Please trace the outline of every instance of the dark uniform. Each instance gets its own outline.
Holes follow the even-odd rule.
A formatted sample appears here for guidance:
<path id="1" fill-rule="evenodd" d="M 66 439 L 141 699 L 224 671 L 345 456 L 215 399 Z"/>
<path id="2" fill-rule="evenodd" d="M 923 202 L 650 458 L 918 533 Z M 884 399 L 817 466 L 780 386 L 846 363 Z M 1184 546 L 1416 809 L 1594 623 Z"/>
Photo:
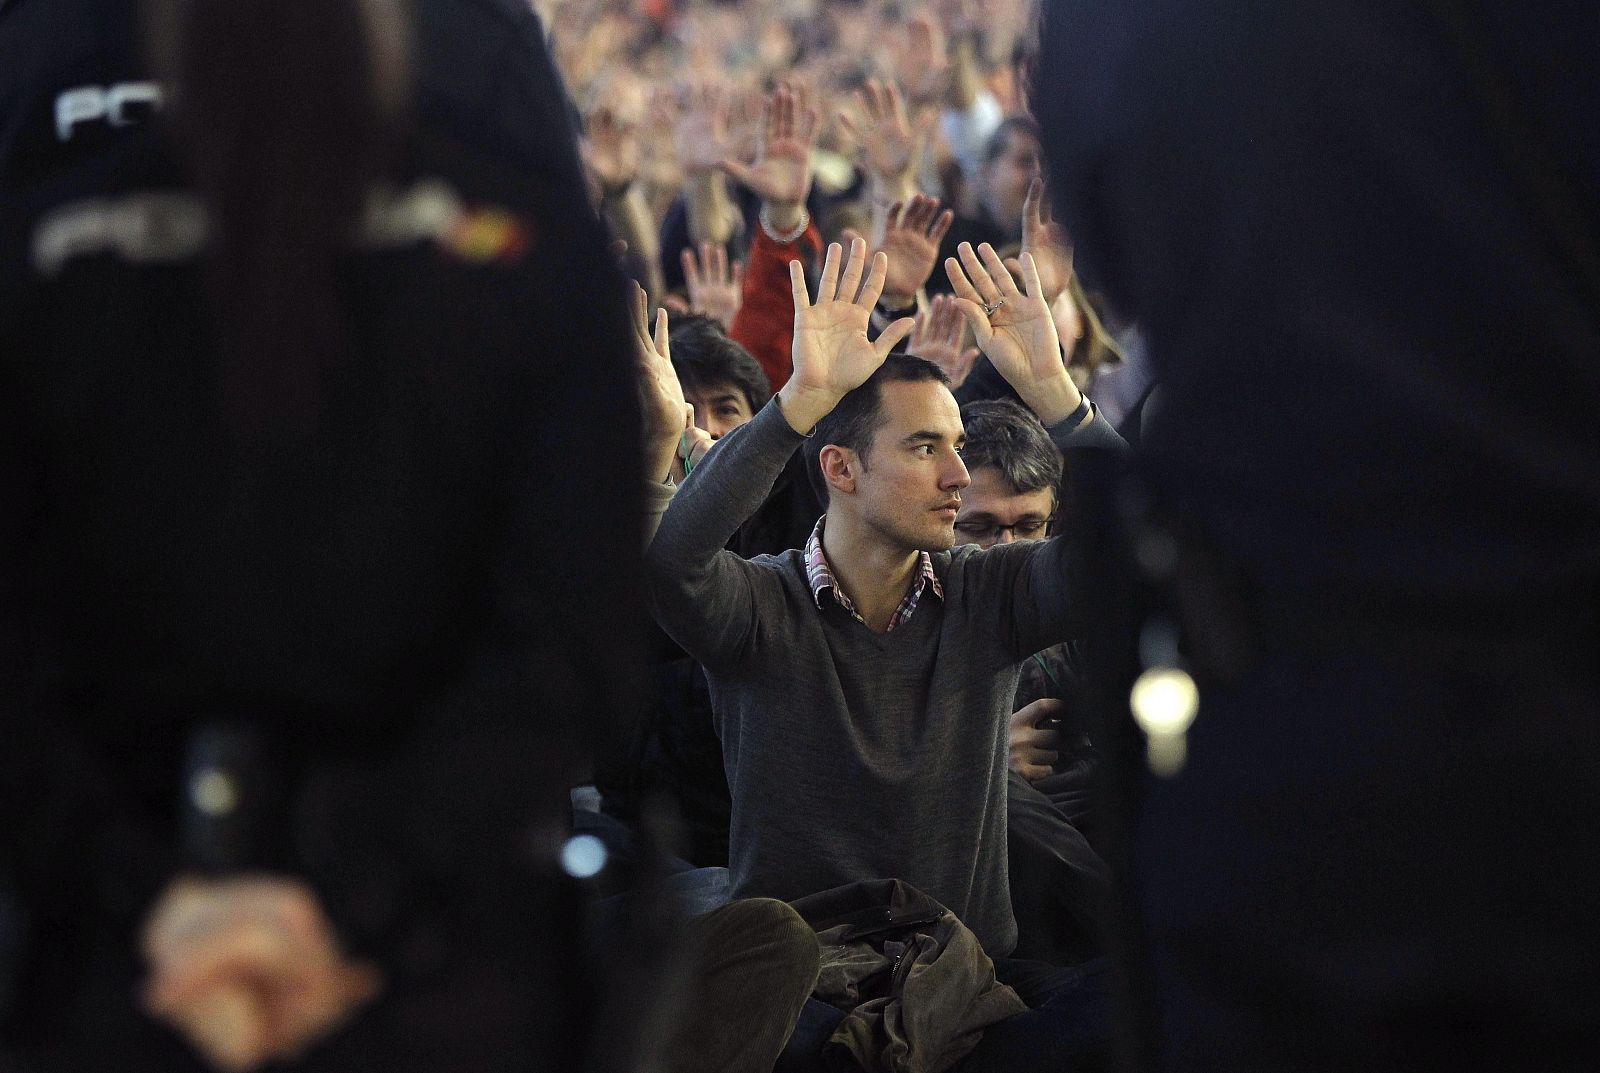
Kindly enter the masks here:
<path id="1" fill-rule="evenodd" d="M 1139 967 L 1152 1057 L 1172 1069 L 1593 1069 L 1600 1058 L 1600 915 L 1595 914 L 1600 804 L 1600 294 L 1570 239 L 1600 232 L 1600 75 L 1594 62 L 1600 12 L 1593 4 L 1056 3 L 1047 19 L 1037 98 L 1054 188 L 1083 271 L 1145 330 L 1163 397 L 1144 427 L 1142 467 L 1160 525 L 1179 533 L 1184 559 L 1213 564 L 1179 602 L 1202 693 L 1182 775 L 1144 781 L 1131 846 L 1134 892 L 1149 956 Z"/>
<path id="2" fill-rule="evenodd" d="M 233 866 L 297 875 L 311 882 L 351 951 L 378 960 L 388 980 L 383 1000 L 305 1061 L 343 1069 L 528 1069 L 578 1034 L 562 896 L 552 878 L 568 781 L 584 749 L 579 725 L 597 726 L 635 702 L 638 419 L 620 284 L 584 195 L 566 101 L 532 14 L 516 0 L 417 3 L 416 118 L 391 176 L 385 211 L 339 267 L 340 298 L 357 342 L 324 382 L 324 411 L 315 437 L 266 442 L 233 436 L 223 417 L 191 199 L 156 113 L 162 98 L 137 57 L 131 0 L 11 0 L 0 8 L 0 820 L 0 952 L 7 956 L 0 1049 L 32 1069 L 181 1069 L 194 1062 L 181 1042 L 135 1009 L 137 929 L 153 898 L 186 863 L 184 772 L 199 747 L 236 748 L 256 814 L 223 848 Z"/>

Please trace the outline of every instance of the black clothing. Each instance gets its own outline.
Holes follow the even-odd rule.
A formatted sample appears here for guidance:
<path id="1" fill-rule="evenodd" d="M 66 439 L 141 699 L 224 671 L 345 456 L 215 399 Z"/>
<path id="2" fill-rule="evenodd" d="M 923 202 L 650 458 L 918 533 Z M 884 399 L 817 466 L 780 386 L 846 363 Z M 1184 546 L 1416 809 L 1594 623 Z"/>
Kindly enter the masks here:
<path id="1" fill-rule="evenodd" d="M 991 361 L 985 356 L 980 355 L 968 375 L 954 391 L 958 404 L 965 405 L 970 402 L 998 399 L 1009 399 L 1021 403 L 1021 397 L 1016 391 L 994 367 Z"/>
<path id="2" fill-rule="evenodd" d="M 959 245 L 970 242 L 975 251 L 981 243 L 988 243 L 1003 257 L 1011 255 L 1021 240 L 1020 220 L 1016 228 L 1008 231 L 992 218 L 981 205 L 976 216 L 956 215 L 940 244 L 935 271 L 928 281 L 927 290 L 931 293 L 952 293 L 952 287 L 944 267 L 946 258 L 959 258 Z"/>
<path id="3" fill-rule="evenodd" d="M 645 800 L 653 796 L 672 803 L 680 829 L 679 856 L 698 866 L 727 866 L 731 802 L 720 743 L 715 731 L 708 686 L 703 668 L 656 628 L 651 630 L 654 660 L 651 705 L 622 750 L 597 757 L 595 779 L 605 813 L 631 825 L 639 825 Z M 793 455 L 761 508 L 741 526 L 726 546 L 744 559 L 803 547 L 825 507 L 806 470 L 815 464 L 803 450 Z"/>
<path id="4" fill-rule="evenodd" d="M 1467 81 L 1423 5 L 1280 5 L 1271 16 L 1217 4 L 1136 17 L 1102 4 L 1056 5 L 1045 81 L 1036 108 L 1046 126 L 1052 182 L 1083 275 L 1146 333 L 1163 395 L 1160 429 L 1146 429 L 1144 458 L 1172 503 L 1240 561 L 1258 583 L 1347 596 L 1531 601 L 1592 586 L 1600 571 L 1600 361 L 1600 316 L 1555 261 L 1509 178 Z M 1515 9 L 1469 0 L 1495 58 L 1585 210 L 1590 234 L 1600 233 L 1600 75 L 1591 59 L 1600 17 L 1592 5 L 1540 3 Z"/>
<path id="5" fill-rule="evenodd" d="M 0 11 L 0 573 L 0 886 L 10 886 L 28 924 L 16 1010 L 0 1011 L 0 1040 L 38 1068 L 182 1068 L 182 1048 L 132 1007 L 137 923 L 180 863 L 183 757 L 196 730 L 221 721 L 257 734 L 277 792 L 241 863 L 308 879 L 350 948 L 383 964 L 386 998 L 307 1062 L 363 1062 L 378 1068 L 515 1068 L 551 1048 L 569 1017 L 549 937 L 563 895 L 552 878 L 568 780 L 580 754 L 578 726 L 597 726 L 634 703 L 638 459 L 631 358 L 619 286 L 585 196 L 563 98 L 535 17 L 513 0 L 417 3 L 418 106 L 392 181 L 400 192 L 442 183 L 473 223 L 513 226 L 516 238 L 485 250 L 448 232 L 364 244 L 339 265 L 341 300 L 355 335 L 346 363 L 326 373 L 324 414 L 315 435 L 265 442 L 234 437 L 220 415 L 217 359 L 196 250 L 99 243 L 44 264 L 45 238 L 86 197 L 119 211 L 149 194 L 184 198 L 185 181 L 161 127 L 146 112 L 125 122 L 87 121 L 58 137 L 55 102 L 64 90 L 142 80 L 129 1 L 15 0 Z M 594 529 L 574 543 L 563 525 L 577 502 Z"/>
<path id="6" fill-rule="evenodd" d="M 1178 533 L 1181 584 L 1170 592 L 1191 658 L 1233 635 L 1229 658 L 1197 661 L 1201 699 L 1182 774 L 1167 781 L 1132 773 L 1127 878 L 1149 957 L 1134 959 L 1145 1054 L 1167 1069 L 1590 1068 L 1600 1059 L 1600 930 L 1592 910 L 1600 857 L 1592 831 L 1600 800 L 1600 310 L 1556 253 L 1494 134 L 1480 68 L 1449 43 L 1439 12 L 1464 12 L 1516 124 L 1565 180 L 1579 210 L 1563 229 L 1600 231 L 1600 76 L 1592 60 L 1600 9 L 1583 4 L 1357 3 L 1335 5 L 1055 3 L 1048 14 L 1036 97 L 1055 194 L 1081 271 L 1147 333 L 1159 388 L 1159 419 L 1142 423 L 1145 515 L 1124 495 L 1136 538 Z"/>

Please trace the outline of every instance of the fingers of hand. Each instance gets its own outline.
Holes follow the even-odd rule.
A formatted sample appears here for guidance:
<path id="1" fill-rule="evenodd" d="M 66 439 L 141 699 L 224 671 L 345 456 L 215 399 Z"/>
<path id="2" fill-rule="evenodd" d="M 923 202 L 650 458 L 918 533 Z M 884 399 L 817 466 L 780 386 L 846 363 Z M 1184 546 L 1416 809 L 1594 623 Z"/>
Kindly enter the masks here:
<path id="1" fill-rule="evenodd" d="M 953 222 L 954 212 L 948 209 L 938 215 L 929 231 L 928 236 L 936 247 L 943 241 Z M 934 200 L 933 207 L 937 210 L 938 202 Z"/>
<path id="2" fill-rule="evenodd" d="M 998 254 L 989 243 L 981 243 L 978 250 L 982 263 L 989 277 L 997 288 L 1002 298 L 1021 298 L 1022 294 L 1011 274 L 1007 271 Z"/>
<path id="3" fill-rule="evenodd" d="M 670 361 L 670 349 L 667 310 L 663 307 L 657 310 L 654 338 L 655 351 L 664 361 Z"/>
<path id="4" fill-rule="evenodd" d="M 837 297 L 842 255 L 842 249 L 838 243 L 830 243 L 826 251 L 817 294 L 817 304 L 834 301 Z"/>
<path id="5" fill-rule="evenodd" d="M 967 274 L 960 261 L 953 257 L 947 257 L 945 263 L 946 272 L 956 298 L 963 299 L 980 308 L 988 304 L 988 300 L 984 298 Z"/>
<path id="6" fill-rule="evenodd" d="M 1059 718 L 1066 710 L 1066 703 L 1058 698 L 1042 697 L 1017 710 L 1013 717 L 1013 721 L 1021 721 L 1033 726 L 1042 720 L 1050 718 Z"/>
<path id="7" fill-rule="evenodd" d="M 874 343 L 875 353 L 880 361 L 885 360 L 894 347 L 911 332 L 915 324 L 914 318 L 907 317 L 898 319 L 887 326 Z"/>
<path id="8" fill-rule="evenodd" d="M 1031 233 L 1041 225 L 1040 207 L 1043 185 L 1042 180 L 1036 178 L 1031 181 L 1025 198 L 1023 217 L 1025 239 L 1031 237 Z"/>
<path id="9" fill-rule="evenodd" d="M 699 263 L 694 254 L 692 248 L 686 247 L 681 251 L 680 258 L 687 286 L 692 291 L 698 291 L 703 284 L 699 269 Z"/>
<path id="10" fill-rule="evenodd" d="M 1031 253 L 1023 252 L 1019 258 L 1022 277 L 1027 297 L 1043 300 L 1043 290 L 1037 265 Z"/>
<path id="11" fill-rule="evenodd" d="M 810 303 L 805 280 L 803 268 L 799 260 L 791 260 L 788 265 L 791 285 L 792 300 L 797 313 L 810 308 Z"/>
<path id="12" fill-rule="evenodd" d="M 856 303 L 869 312 L 876 304 L 881 296 L 888 271 L 888 258 L 884 252 L 879 251 L 872 257 L 869 271 Z M 865 243 L 859 246 L 863 259 L 865 256 Z"/>
<path id="13" fill-rule="evenodd" d="M 865 242 L 858 237 L 850 242 L 849 251 L 839 282 L 837 297 L 839 301 L 856 302 L 866 265 L 867 257 Z"/>
<path id="14" fill-rule="evenodd" d="M 993 306 L 1001 299 L 1002 293 L 970 243 L 962 242 L 957 250 L 961 265 L 973 288 L 980 303 L 985 306 Z M 957 288 L 956 294 L 961 295 L 961 289 Z"/>
<path id="15" fill-rule="evenodd" d="M 989 318 L 980 304 L 966 297 L 959 297 L 954 300 L 968 326 L 972 329 L 975 339 L 981 346 L 987 344 L 994 334 Z"/>

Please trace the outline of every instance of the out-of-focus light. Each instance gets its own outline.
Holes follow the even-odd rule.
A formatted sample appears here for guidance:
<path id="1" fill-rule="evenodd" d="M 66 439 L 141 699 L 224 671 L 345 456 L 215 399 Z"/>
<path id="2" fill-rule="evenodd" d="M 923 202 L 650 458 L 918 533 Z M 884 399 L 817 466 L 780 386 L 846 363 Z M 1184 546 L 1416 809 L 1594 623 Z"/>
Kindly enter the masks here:
<path id="1" fill-rule="evenodd" d="M 1171 777 L 1181 771 L 1186 761 L 1186 733 L 1196 719 L 1199 703 L 1199 691 L 1192 677 L 1181 669 L 1167 666 L 1148 669 L 1136 680 L 1130 695 L 1130 707 L 1135 720 L 1147 737 L 1147 759 L 1152 772 L 1161 777 Z"/>
<path id="2" fill-rule="evenodd" d="M 225 772 L 212 767 L 198 773 L 190 783 L 190 794 L 192 803 L 203 815 L 215 817 L 227 815 L 237 807 L 239 794 L 235 779 Z"/>
<path id="3" fill-rule="evenodd" d="M 562 847 L 560 859 L 563 868 L 570 876 L 580 879 L 592 878 L 604 868 L 608 859 L 606 847 L 600 839 L 591 835 L 577 835 L 567 840 Z"/>

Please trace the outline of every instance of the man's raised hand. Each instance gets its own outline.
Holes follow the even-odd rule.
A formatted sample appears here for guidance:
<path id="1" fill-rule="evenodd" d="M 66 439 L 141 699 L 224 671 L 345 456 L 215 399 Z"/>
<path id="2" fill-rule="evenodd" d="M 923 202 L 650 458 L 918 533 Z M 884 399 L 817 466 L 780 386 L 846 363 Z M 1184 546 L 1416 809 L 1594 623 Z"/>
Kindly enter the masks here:
<path id="1" fill-rule="evenodd" d="M 800 261 L 789 262 L 795 317 L 792 352 L 793 373 L 780 392 L 780 406 L 794 429 L 807 434 L 847 393 L 865 382 L 884 362 L 892 348 L 914 328 L 913 318 L 902 318 L 888 325 L 875 342 L 867 336 L 871 313 L 882 291 L 888 260 L 881 251 L 872 257 L 869 270 L 865 242 L 854 239 L 847 259 L 837 243 L 828 246 L 815 303 L 811 302 Z"/>
<path id="2" fill-rule="evenodd" d="M 960 259 L 946 258 L 946 269 L 957 300 L 981 350 L 1046 426 L 1054 425 L 1076 411 L 1083 398 L 1066 371 L 1054 322 L 1031 254 L 1023 253 L 1019 261 L 1026 290 L 1021 290 L 989 243 L 982 244 L 976 252 L 968 242 L 959 246 Z"/>
<path id="3" fill-rule="evenodd" d="M 736 155 L 729 131 L 730 104 L 727 91 L 720 82 L 707 81 L 687 87 L 680 99 L 681 112 L 676 117 L 673 129 L 675 149 L 680 166 L 690 175 L 703 174 L 717 167 L 722 160 Z"/>
<path id="4" fill-rule="evenodd" d="M 642 151 L 635 126 L 611 107 L 603 107 L 590 116 L 582 148 L 584 160 L 603 193 L 614 194 L 631 186 L 639 172 Z"/>

